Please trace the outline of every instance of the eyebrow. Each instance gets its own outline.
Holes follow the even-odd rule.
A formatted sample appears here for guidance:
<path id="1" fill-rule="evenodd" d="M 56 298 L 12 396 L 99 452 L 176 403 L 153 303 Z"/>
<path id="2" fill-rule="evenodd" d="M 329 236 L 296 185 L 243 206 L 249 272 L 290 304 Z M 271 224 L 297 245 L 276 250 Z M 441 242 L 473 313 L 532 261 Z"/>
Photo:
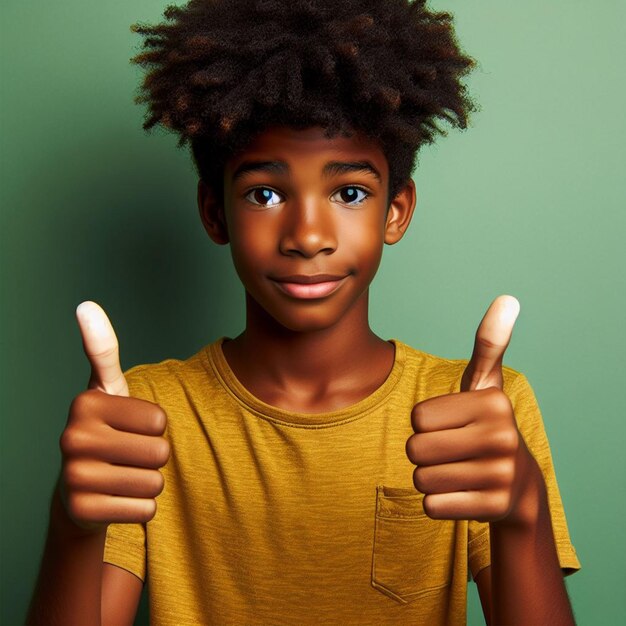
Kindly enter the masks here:
<path id="1" fill-rule="evenodd" d="M 370 161 L 354 161 L 350 162 L 336 161 L 332 161 L 325 164 L 322 172 L 325 177 L 341 174 L 357 172 L 367 173 L 372 175 L 382 184 L 382 177 L 376 167 Z M 278 174 L 289 174 L 290 169 L 287 163 L 280 161 L 244 161 L 236 168 L 232 178 L 232 183 L 236 182 L 239 178 L 248 173 L 260 171 L 268 172 Z"/>
<path id="2" fill-rule="evenodd" d="M 241 177 L 248 173 L 260 171 L 268 172 L 278 174 L 283 174 L 288 173 L 289 169 L 288 165 L 284 162 L 280 161 L 243 161 L 236 169 L 233 174 L 232 181 L 234 183 Z"/>

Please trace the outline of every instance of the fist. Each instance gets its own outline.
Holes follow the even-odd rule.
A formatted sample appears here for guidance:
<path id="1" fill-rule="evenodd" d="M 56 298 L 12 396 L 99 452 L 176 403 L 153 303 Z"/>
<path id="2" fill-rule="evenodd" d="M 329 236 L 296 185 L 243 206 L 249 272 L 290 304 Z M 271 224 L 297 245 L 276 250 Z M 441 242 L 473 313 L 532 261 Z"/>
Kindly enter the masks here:
<path id="1" fill-rule="evenodd" d="M 167 421 L 165 413 L 157 404 L 129 397 L 128 387 L 120 366 L 118 341 L 109 320 L 103 310 L 94 302 L 83 302 L 77 309 L 76 313 L 86 355 L 91 365 L 91 374 L 87 390 L 79 394 L 71 404 L 67 424 L 60 438 L 62 457 L 62 468 L 59 485 L 61 500 L 70 519 L 80 528 L 91 531 L 102 531 L 112 522 L 148 522 L 156 513 L 156 497 L 163 491 L 164 479 L 159 469 L 166 464 L 170 454 L 169 442 L 163 437 Z"/>
<path id="2" fill-rule="evenodd" d="M 426 495 L 423 508 L 429 516 L 435 519 L 474 519 L 480 521 L 494 521 L 507 517 L 511 511 L 519 486 L 518 470 L 523 441 L 517 429 L 510 401 L 503 392 L 495 388 L 441 396 L 424 401 L 415 406 L 411 415 L 414 433 L 407 442 L 406 450 L 408 458 L 417 466 L 412 476 L 416 488 Z"/>
<path id="3" fill-rule="evenodd" d="M 428 399 L 414 406 L 411 417 L 414 433 L 406 442 L 406 453 L 410 461 L 417 466 L 412 476 L 416 488 L 424 494 L 424 511 L 433 519 L 472 519 L 484 522 L 515 523 L 524 519 L 523 502 L 526 507 L 530 498 L 522 498 L 531 476 L 536 480 L 535 463 L 518 430 L 511 402 L 503 390 L 502 362 L 519 310 L 519 302 L 510 296 L 500 296 L 490 306 L 476 333 L 474 351 L 461 379 L 460 392 Z"/>

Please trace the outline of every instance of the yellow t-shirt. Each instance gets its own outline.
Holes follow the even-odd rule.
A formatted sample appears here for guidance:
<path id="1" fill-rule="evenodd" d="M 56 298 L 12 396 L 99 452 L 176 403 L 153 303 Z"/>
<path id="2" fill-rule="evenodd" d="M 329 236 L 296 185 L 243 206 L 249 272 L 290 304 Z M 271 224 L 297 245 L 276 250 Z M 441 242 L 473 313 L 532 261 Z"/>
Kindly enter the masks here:
<path id="1" fill-rule="evenodd" d="M 352 406 L 321 414 L 294 413 L 267 405 L 248 392 L 235 377 L 221 350 L 222 338 L 190 358 L 134 367 L 126 373 L 131 395 L 158 403 L 167 412 L 171 458 L 163 469 L 166 487 L 157 499 L 157 515 L 147 524 L 113 524 L 107 531 L 104 559 L 148 581 L 151 618 L 154 625 L 219 624 L 261 625 L 296 624 L 465 624 L 468 578 L 490 564 L 488 523 L 432 520 L 424 514 L 422 499 L 412 484 L 413 465 L 407 458 L 404 445 L 413 432 L 410 417 L 412 406 L 423 399 L 457 391 L 466 360 L 449 360 L 424 353 L 395 340 L 395 363 L 386 381 L 371 395 Z M 573 571 L 580 568 L 568 531 L 539 408 L 525 375 L 504 366 L 504 389 L 512 402 L 521 433 L 545 476 L 560 567 Z"/>

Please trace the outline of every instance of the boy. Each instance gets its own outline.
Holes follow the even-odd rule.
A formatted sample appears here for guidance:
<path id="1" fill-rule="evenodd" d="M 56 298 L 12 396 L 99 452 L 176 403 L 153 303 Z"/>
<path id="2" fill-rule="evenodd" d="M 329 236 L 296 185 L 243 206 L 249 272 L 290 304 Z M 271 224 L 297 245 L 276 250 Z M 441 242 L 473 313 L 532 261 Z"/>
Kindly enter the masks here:
<path id="1" fill-rule="evenodd" d="M 52 502 L 49 538 L 28 623 L 132 624 L 143 582 L 149 576 L 151 617 L 155 624 L 464 624 L 468 575 L 477 582 L 487 623 L 573 624 L 562 575 L 580 568 L 569 538 L 540 414 L 526 377 L 501 364 L 520 306 L 510 295 L 495 299 L 478 328 L 472 359 L 450 361 L 375 336 L 368 324 L 368 289 L 380 262 L 383 245 L 399 242 L 411 222 L 416 192 L 410 176 L 418 146 L 433 140 L 441 118 L 463 128 L 471 104 L 460 81 L 473 63 L 456 46 L 449 15 L 429 12 L 422 1 L 390 0 L 375 2 L 195 0 L 184 7 L 167 9 L 168 24 L 138 28 L 148 49 L 135 60 L 150 67 L 140 100 L 150 103 L 146 129 L 160 123 L 190 142 L 199 173 L 198 202 L 202 222 L 213 242 L 230 245 L 234 264 L 246 291 L 246 328 L 236 339 L 221 338 L 185 361 L 170 360 L 121 372 L 115 335 L 103 311 L 92 302 L 80 304 L 77 315 L 92 374 L 88 390 L 75 398 L 61 440 L 63 467 Z"/>

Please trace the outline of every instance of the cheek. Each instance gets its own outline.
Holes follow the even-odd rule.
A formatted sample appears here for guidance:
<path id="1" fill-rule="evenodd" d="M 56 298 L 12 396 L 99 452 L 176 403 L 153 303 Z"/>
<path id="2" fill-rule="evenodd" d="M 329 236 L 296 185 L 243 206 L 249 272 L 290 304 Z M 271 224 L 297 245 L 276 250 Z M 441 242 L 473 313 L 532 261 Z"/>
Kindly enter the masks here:
<path id="1" fill-rule="evenodd" d="M 258 268 L 259 262 L 266 260 L 272 254 L 273 239 L 270 233 L 271 229 L 266 220 L 240 219 L 233 217 L 231 232 L 232 234 L 230 242 L 231 254 L 236 267 L 241 267 Z"/>
<path id="2" fill-rule="evenodd" d="M 251 237 L 249 238 L 238 238 L 235 242 L 231 241 L 231 255 L 235 269 L 241 280 L 246 285 L 251 282 L 255 278 L 265 265 L 263 261 L 267 258 L 267 254 L 262 245 L 259 245 L 259 241 Z"/>
<path id="3" fill-rule="evenodd" d="M 364 273 L 369 274 L 376 271 L 381 260 L 384 243 L 384 235 L 383 226 L 380 220 L 372 218 L 367 220 L 354 220 L 343 223 L 341 227 L 340 245 L 343 249 L 344 253 L 352 259 L 357 269 Z"/>

